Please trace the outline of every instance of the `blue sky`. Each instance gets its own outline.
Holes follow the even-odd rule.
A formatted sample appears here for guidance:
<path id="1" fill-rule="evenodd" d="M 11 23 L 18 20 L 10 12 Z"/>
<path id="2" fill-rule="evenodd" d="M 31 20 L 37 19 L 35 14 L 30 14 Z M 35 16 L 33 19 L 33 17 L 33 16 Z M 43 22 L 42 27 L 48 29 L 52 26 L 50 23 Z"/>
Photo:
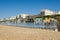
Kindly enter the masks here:
<path id="1" fill-rule="evenodd" d="M 60 9 L 60 0 L 0 0 L 0 18 L 6 18 L 7 16 L 7 18 L 11 16 L 14 16 L 19 14 L 23 14 L 24 13 L 33 15 L 41 13 L 40 12 L 40 10 L 44 9 L 48 9 L 54 11 L 59 11 Z"/>

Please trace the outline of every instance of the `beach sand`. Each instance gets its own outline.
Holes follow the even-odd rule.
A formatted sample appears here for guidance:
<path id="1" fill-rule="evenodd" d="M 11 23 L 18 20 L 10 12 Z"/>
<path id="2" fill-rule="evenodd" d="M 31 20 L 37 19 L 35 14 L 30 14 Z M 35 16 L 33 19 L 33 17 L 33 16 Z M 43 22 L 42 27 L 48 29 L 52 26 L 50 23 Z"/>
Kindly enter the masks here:
<path id="1" fill-rule="evenodd" d="M 48 30 L 42 29 L 30 28 L 17 27 L 9 26 L 0 25 L 0 40 L 60 40 L 60 32 L 56 31 Z"/>

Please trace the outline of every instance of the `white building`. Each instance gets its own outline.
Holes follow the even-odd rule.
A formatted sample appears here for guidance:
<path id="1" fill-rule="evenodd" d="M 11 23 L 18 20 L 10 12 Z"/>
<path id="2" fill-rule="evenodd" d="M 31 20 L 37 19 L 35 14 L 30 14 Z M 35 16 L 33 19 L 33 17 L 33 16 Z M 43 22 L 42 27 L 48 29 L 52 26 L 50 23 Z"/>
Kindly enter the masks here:
<path id="1" fill-rule="evenodd" d="M 30 15 L 27 14 L 21 14 L 22 19 L 23 18 L 25 18 Z"/>
<path id="2" fill-rule="evenodd" d="M 56 14 L 54 12 L 46 9 L 45 10 L 41 10 L 41 15 L 51 15 Z"/>

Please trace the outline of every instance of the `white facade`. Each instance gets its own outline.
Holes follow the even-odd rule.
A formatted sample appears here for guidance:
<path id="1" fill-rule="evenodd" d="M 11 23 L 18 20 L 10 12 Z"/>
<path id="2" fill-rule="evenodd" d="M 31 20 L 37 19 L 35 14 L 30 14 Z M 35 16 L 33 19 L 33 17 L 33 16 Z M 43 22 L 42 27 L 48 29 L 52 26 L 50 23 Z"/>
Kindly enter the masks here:
<path id="1" fill-rule="evenodd" d="M 54 12 L 46 9 L 45 10 L 41 10 L 41 12 L 44 12 L 44 15 L 53 15 L 54 13 Z"/>
<path id="2" fill-rule="evenodd" d="M 23 18 L 25 18 L 30 15 L 27 14 L 21 14 L 22 19 Z"/>

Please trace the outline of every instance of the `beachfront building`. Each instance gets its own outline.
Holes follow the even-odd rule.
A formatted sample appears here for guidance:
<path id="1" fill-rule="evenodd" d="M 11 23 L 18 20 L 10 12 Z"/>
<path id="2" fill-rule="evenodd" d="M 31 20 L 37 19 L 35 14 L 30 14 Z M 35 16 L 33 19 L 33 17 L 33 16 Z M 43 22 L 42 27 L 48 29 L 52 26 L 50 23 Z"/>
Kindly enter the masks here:
<path id="1" fill-rule="evenodd" d="M 45 14 L 45 16 L 50 15 L 54 15 L 54 12 L 46 9 L 42 10 L 41 9 L 40 15 L 44 16 Z"/>
<path id="2" fill-rule="evenodd" d="M 25 24 L 27 16 L 30 16 L 27 14 L 19 14 L 21 15 L 17 15 L 18 21 L 19 22 L 24 22 Z"/>
<path id="3" fill-rule="evenodd" d="M 48 15 L 55 15 L 57 13 L 46 9 L 45 10 L 41 10 L 40 15 L 42 16 L 46 16 L 44 20 L 42 21 L 45 23 L 52 23 L 53 20 L 54 22 L 54 18 L 53 18 Z"/>
<path id="4" fill-rule="evenodd" d="M 30 15 L 27 14 L 21 14 L 22 19 L 23 18 L 25 18 Z"/>

